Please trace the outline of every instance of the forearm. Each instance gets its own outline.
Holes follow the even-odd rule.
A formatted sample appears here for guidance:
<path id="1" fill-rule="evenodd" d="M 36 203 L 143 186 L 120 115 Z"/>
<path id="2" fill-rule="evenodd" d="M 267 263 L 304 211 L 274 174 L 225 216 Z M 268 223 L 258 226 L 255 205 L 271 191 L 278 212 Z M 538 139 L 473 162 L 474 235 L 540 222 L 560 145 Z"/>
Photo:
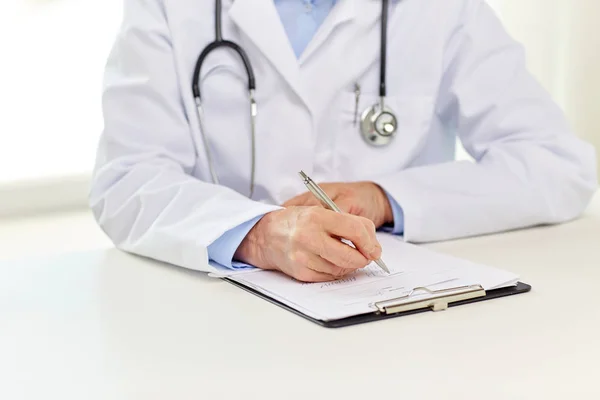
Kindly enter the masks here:
<path id="1" fill-rule="evenodd" d="M 596 162 L 593 148 L 579 139 L 571 132 L 564 114 L 527 70 L 522 47 L 511 38 L 486 2 L 477 0 L 469 3 L 460 22 L 449 37 L 443 60 L 444 72 L 439 87 L 431 126 L 448 133 L 455 132 L 475 162 L 450 162 L 406 169 L 374 180 L 401 204 L 405 218 L 404 237 L 411 241 L 436 241 L 496 232 L 543 224 L 564 222 L 577 217 L 586 207 L 597 187 Z"/>
<path id="2" fill-rule="evenodd" d="M 90 201 L 93 212 L 101 227 L 118 247 L 126 251 L 192 269 L 201 269 L 208 261 L 207 247 L 229 230 L 260 215 L 280 208 L 252 201 L 228 188 L 204 183 L 173 166 L 161 162 L 136 164 L 128 169 L 115 161 L 107 168 L 103 168 L 94 179 Z"/>
<path id="3" fill-rule="evenodd" d="M 400 202 L 404 216 L 404 236 L 408 241 L 422 242 L 444 240 L 515 229 L 540 224 L 564 222 L 576 217 L 586 206 L 595 190 L 595 182 L 586 174 L 592 155 L 584 153 L 587 157 L 578 170 L 577 164 L 571 165 L 555 152 L 552 148 L 565 150 L 578 144 L 567 140 L 557 140 L 549 149 L 547 143 L 529 143 L 499 144 L 493 147 L 479 163 L 455 162 L 408 169 L 374 180 Z"/>

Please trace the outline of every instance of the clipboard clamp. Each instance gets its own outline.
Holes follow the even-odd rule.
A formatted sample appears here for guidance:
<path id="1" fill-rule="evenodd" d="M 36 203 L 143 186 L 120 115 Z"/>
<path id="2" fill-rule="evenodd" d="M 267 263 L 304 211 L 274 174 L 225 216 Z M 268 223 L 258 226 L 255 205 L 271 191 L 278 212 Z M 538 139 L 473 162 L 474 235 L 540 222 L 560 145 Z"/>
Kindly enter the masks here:
<path id="1" fill-rule="evenodd" d="M 457 302 L 486 296 L 486 292 L 481 285 L 471 285 L 467 286 L 436 290 L 433 290 L 423 287 L 414 288 L 411 292 L 404 296 L 388 300 L 372 303 L 380 313 L 391 314 L 409 311 L 418 309 L 431 308 L 432 311 L 442 311 L 447 309 L 449 304 Z M 433 296 L 423 299 L 417 299 L 410 301 L 405 301 L 418 291 L 423 291 Z"/>

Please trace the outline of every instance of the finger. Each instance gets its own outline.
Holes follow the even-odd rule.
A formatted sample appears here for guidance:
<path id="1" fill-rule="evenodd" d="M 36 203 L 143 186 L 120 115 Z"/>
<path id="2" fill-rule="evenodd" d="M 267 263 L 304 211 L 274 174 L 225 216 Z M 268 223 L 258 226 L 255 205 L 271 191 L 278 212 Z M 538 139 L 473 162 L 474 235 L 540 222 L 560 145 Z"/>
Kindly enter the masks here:
<path id="1" fill-rule="evenodd" d="M 322 282 L 328 282 L 335 281 L 337 278 L 331 275 L 313 270 L 309 268 L 305 267 L 301 267 L 294 270 L 292 277 L 297 280 L 303 282 L 311 283 Z"/>
<path id="2" fill-rule="evenodd" d="M 306 205 L 306 203 L 312 200 L 315 200 L 313 195 L 309 192 L 307 192 L 300 195 L 294 197 L 283 204 L 284 207 L 298 206 L 302 206 Z"/>
<path id="3" fill-rule="evenodd" d="M 327 213 L 324 229 L 329 233 L 338 237 L 349 240 L 356 246 L 357 250 L 361 252 L 367 259 L 372 260 L 378 259 L 381 254 L 381 247 L 377 239 L 376 234 L 375 226 L 372 221 L 365 218 L 347 214 L 331 213 Z"/>
<path id="4" fill-rule="evenodd" d="M 339 278 L 353 271 L 353 270 L 341 267 L 336 265 L 316 254 L 309 254 L 306 264 L 306 267 L 314 271 L 326 274 L 334 277 Z M 355 250 L 351 249 L 356 253 L 360 254 Z"/>
<path id="5" fill-rule="evenodd" d="M 283 205 L 284 207 L 297 206 L 322 206 L 321 202 L 316 198 L 314 194 L 309 191 L 307 191 L 287 201 Z M 325 183 L 320 185 L 320 188 L 335 202 L 337 197 L 338 192 L 333 184 L 329 184 Z"/>
<path id="6" fill-rule="evenodd" d="M 366 267 L 370 262 L 371 260 L 364 255 L 358 250 L 344 243 L 336 238 L 329 237 L 322 242 L 324 242 L 319 254 L 322 259 L 327 260 L 329 264 L 334 265 L 348 272 Z"/>
<path id="7" fill-rule="evenodd" d="M 321 282 L 332 281 L 336 279 L 333 275 L 310 268 L 308 267 L 316 264 L 314 258 L 318 258 L 317 255 L 309 251 L 297 249 L 288 253 L 289 259 L 287 263 L 283 263 L 282 266 L 281 271 L 299 281 L 306 282 Z M 320 269 L 325 270 L 325 268 L 321 268 Z"/>
<path id="8" fill-rule="evenodd" d="M 311 193 L 309 193 L 306 197 L 301 200 L 302 202 L 301 206 L 305 206 L 309 207 L 316 206 L 322 206 L 322 203 Z"/>

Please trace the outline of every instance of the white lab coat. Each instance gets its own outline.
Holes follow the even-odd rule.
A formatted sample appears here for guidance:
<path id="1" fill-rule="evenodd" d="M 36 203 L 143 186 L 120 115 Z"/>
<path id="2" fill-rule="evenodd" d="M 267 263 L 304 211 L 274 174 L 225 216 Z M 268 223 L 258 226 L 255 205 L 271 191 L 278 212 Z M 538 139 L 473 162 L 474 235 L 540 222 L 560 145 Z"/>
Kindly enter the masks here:
<path id="1" fill-rule="evenodd" d="M 200 71 L 207 130 L 221 186 L 211 183 L 191 89 L 193 69 L 200 51 L 214 39 L 214 0 L 126 0 L 124 21 L 107 65 L 103 100 L 105 127 L 100 143 L 90 200 L 97 221 L 117 246 L 123 250 L 192 269 L 207 270 L 207 247 L 226 231 L 254 217 L 279 208 L 284 201 L 306 190 L 297 173 L 303 169 L 318 182 L 370 180 L 377 182 L 401 204 L 405 218 L 405 239 L 414 242 L 438 241 L 573 219 L 585 209 L 597 186 L 594 150 L 571 133 L 562 113 L 526 70 L 523 49 L 509 37 L 488 5 L 480 0 L 407 0 L 392 3 L 388 28 L 387 104 L 395 110 L 399 125 L 398 135 L 389 147 L 375 148 L 365 144 L 354 121 L 355 105 L 354 82 L 361 84 L 359 113 L 378 99 L 380 39 L 380 0 L 340 0 L 300 58 L 296 59 L 272 0 L 224 0 L 224 37 L 240 44 L 248 53 L 256 74 L 258 111 L 256 189 L 254 199 L 247 199 L 250 175 L 250 133 L 245 70 L 236 55 L 224 49 L 212 54 Z M 452 144 L 456 133 L 476 162 L 455 162 Z"/>

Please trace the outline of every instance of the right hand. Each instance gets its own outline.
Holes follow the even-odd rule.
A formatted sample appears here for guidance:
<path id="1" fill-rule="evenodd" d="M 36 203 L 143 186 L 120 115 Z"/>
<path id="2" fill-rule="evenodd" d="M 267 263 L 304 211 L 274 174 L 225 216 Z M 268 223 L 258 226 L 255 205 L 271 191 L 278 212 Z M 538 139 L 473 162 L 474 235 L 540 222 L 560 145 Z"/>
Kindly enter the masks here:
<path id="1" fill-rule="evenodd" d="M 319 282 L 335 280 L 364 267 L 381 256 L 381 247 L 375 235 L 375 225 L 369 219 L 348 214 L 336 213 L 320 207 L 291 207 L 266 214 L 253 228 L 239 246 L 234 257 L 238 261 L 244 262 L 265 270 L 279 270 L 297 280 L 305 282 Z M 342 242 L 340 238 L 348 239 L 355 245 L 356 249 Z"/>

